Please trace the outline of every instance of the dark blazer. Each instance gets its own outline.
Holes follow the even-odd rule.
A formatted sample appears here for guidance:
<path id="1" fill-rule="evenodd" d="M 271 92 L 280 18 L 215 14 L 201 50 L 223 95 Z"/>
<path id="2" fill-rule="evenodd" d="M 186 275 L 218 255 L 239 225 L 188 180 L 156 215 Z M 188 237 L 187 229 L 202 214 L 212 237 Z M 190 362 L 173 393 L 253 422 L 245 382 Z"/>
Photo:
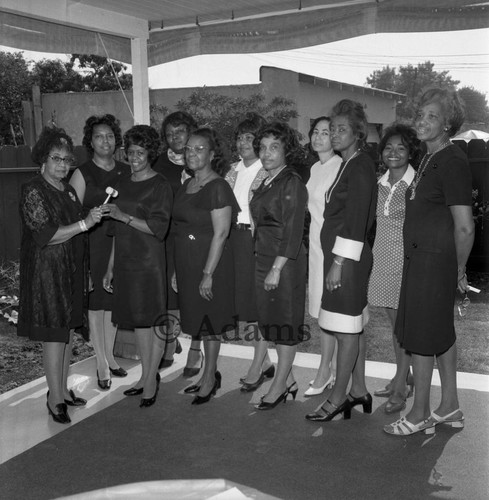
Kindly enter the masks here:
<path id="1" fill-rule="evenodd" d="M 286 257 L 290 259 L 297 259 L 302 247 L 305 214 L 307 202 L 307 190 L 299 174 L 291 167 L 285 167 L 270 184 L 266 185 L 265 180 L 256 191 L 250 205 L 250 213 L 253 219 L 255 227 L 254 235 L 255 245 L 255 252 L 262 255 Z"/>

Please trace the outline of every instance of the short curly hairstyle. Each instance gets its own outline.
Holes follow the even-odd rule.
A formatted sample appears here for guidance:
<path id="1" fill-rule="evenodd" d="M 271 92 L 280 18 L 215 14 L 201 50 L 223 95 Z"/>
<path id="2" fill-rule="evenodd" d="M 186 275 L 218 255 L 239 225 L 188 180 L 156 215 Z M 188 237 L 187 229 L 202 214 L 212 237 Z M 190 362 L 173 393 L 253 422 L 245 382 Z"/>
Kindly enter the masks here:
<path id="1" fill-rule="evenodd" d="M 94 154 L 94 150 L 91 143 L 92 143 L 93 131 L 96 126 L 101 125 L 106 125 L 113 131 L 115 138 L 115 149 L 120 148 L 122 144 L 122 133 L 119 120 L 113 114 L 106 114 L 101 116 L 91 115 L 86 121 L 83 130 L 83 135 L 82 144 L 90 154 Z"/>
<path id="2" fill-rule="evenodd" d="M 385 129 L 378 147 L 379 153 L 381 157 L 389 139 L 395 136 L 399 136 L 402 142 L 408 149 L 410 161 L 411 165 L 415 167 L 418 165 L 421 153 L 421 143 L 417 136 L 416 132 L 413 127 L 402 123 L 394 123 Z"/>
<path id="3" fill-rule="evenodd" d="M 74 146 L 71 137 L 66 133 L 64 129 L 55 127 L 44 127 L 41 132 L 40 136 L 33 148 L 31 153 L 31 157 L 34 163 L 41 166 L 46 162 L 48 156 L 54 148 L 65 149 L 72 155 L 74 154 Z"/>
<path id="4" fill-rule="evenodd" d="M 223 141 L 219 135 L 215 130 L 208 127 L 203 127 L 193 131 L 189 137 L 201 137 L 206 141 L 210 150 L 214 152 L 214 156 L 211 162 L 211 168 L 223 178 L 230 169 L 230 163 L 227 149 Z"/>
<path id="5" fill-rule="evenodd" d="M 254 140 L 253 145 L 256 155 L 259 156 L 260 144 L 263 138 L 271 136 L 280 141 L 284 146 L 286 163 L 293 164 L 297 158 L 302 155 L 302 151 L 297 132 L 287 124 L 278 120 L 267 125 L 260 130 Z"/>
<path id="6" fill-rule="evenodd" d="M 249 133 L 256 136 L 260 129 L 264 127 L 267 123 L 267 121 L 264 117 L 257 113 L 253 112 L 250 112 L 245 115 L 245 117 L 237 126 L 235 132 L 235 141 L 241 135 Z"/>
<path id="7" fill-rule="evenodd" d="M 135 125 L 126 132 L 123 138 L 124 146 L 124 150 L 127 156 L 127 150 L 132 144 L 143 148 L 148 152 L 148 160 L 150 164 L 157 158 L 160 145 L 160 140 L 158 132 L 152 127 L 148 125 Z"/>
<path id="8" fill-rule="evenodd" d="M 197 123 L 195 119 L 189 114 L 185 112 L 181 111 L 177 111 L 170 114 L 163 120 L 160 131 L 160 135 L 164 145 L 168 148 L 168 144 L 166 138 L 166 128 L 170 125 L 174 127 L 178 127 L 184 125 L 187 129 L 189 136 L 193 131 L 197 129 Z"/>
<path id="9" fill-rule="evenodd" d="M 365 147 L 368 135 L 368 124 L 367 117 L 365 113 L 363 105 L 359 102 L 348 99 L 344 99 L 335 104 L 332 110 L 332 118 L 340 116 L 346 117 L 357 139 L 359 147 Z"/>
<path id="10" fill-rule="evenodd" d="M 418 110 L 427 105 L 435 102 L 440 104 L 445 117 L 448 129 L 446 132 L 449 137 L 453 137 L 458 131 L 462 125 L 465 119 L 465 110 L 463 102 L 456 91 L 452 89 L 446 89 L 432 87 L 422 91 L 417 101 L 417 106 Z"/>

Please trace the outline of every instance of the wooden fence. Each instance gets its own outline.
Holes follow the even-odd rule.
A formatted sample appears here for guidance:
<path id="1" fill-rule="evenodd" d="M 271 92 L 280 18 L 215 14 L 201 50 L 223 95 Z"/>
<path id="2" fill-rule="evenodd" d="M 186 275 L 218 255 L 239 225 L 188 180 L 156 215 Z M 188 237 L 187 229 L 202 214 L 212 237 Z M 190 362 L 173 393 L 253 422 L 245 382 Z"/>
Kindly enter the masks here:
<path id="1" fill-rule="evenodd" d="M 5 146 L 0 149 L 0 262 L 4 260 L 17 260 L 19 256 L 21 229 L 18 207 L 21 189 L 21 185 L 37 174 L 38 167 L 34 165 L 30 157 L 30 148 L 26 146 Z M 473 180 L 473 188 L 478 190 L 478 202 L 489 202 L 489 144 L 481 140 L 473 140 L 468 143 L 464 141 L 455 141 L 466 153 L 470 162 Z M 469 269 L 480 271 L 489 271 L 489 217 L 477 223 L 475 241 L 469 262 Z M 76 164 L 80 164 L 87 160 L 87 154 L 83 146 L 77 146 L 75 150 Z M 376 147 L 372 145 L 371 155 L 376 156 Z"/>

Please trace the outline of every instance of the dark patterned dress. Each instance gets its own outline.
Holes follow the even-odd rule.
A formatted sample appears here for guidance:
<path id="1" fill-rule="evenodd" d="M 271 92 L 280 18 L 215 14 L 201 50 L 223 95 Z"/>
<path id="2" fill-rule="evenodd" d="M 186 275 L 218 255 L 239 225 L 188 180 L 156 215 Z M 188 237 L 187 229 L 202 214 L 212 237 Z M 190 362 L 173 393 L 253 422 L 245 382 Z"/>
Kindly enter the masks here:
<path id="1" fill-rule="evenodd" d="M 175 237 L 175 259 L 182 329 L 186 333 L 197 339 L 207 335 L 221 335 L 228 329 L 233 328 L 235 323 L 234 280 L 233 255 L 228 241 L 226 241 L 220 260 L 213 274 L 213 282 L 212 287 L 213 299 L 209 301 L 201 297 L 199 288 L 214 233 L 210 211 L 230 206 L 232 210 L 232 224 L 236 221 L 237 214 L 239 207 L 229 184 L 221 177 L 206 183 L 201 190 L 192 194 L 185 193 L 188 180 L 177 193 L 174 205 L 173 214 Z"/>
<path id="2" fill-rule="evenodd" d="M 435 154 L 430 161 L 416 189 L 415 198 L 411 200 L 411 188 L 406 191 L 406 214 L 403 234 L 404 238 L 404 262 L 400 301 L 396 323 L 395 332 L 402 347 L 410 352 L 423 355 L 434 355 L 443 353 L 453 345 L 456 339 L 454 324 L 454 304 L 457 285 L 457 260 L 454 236 L 454 223 L 450 209 L 451 205 L 471 206 L 472 198 L 471 175 L 469 164 L 465 155 L 458 146 L 452 145 Z"/>
<path id="3" fill-rule="evenodd" d="M 48 244 L 60 227 L 72 224 L 82 219 L 82 207 L 73 188 L 63 181 L 64 191 L 57 190 L 40 175 L 22 186 L 20 209 L 22 225 L 22 238 L 20 252 L 20 301 L 19 306 L 18 335 L 28 337 L 32 340 L 50 342 L 68 342 L 70 329 L 81 327 L 84 336 L 88 335 L 86 316 L 86 308 L 88 300 L 88 239 L 86 233 L 81 233 L 63 243 L 50 245 Z"/>
<path id="4" fill-rule="evenodd" d="M 96 225 L 89 230 L 90 254 L 90 271 L 93 284 L 93 289 L 89 296 L 89 310 L 112 311 L 112 294 L 107 293 L 103 288 L 102 283 L 103 277 L 106 271 L 112 247 L 112 238 L 107 233 L 109 219 L 102 219 L 101 223 Z M 101 205 L 107 197 L 105 189 L 109 186 L 118 190 L 120 179 L 130 177 L 130 166 L 120 162 L 116 162 L 115 166 L 111 171 L 107 171 L 97 166 L 91 159 L 78 168 L 84 179 L 86 187 L 83 205 L 86 213 L 92 208 Z M 108 203 L 115 203 L 118 198 L 113 198 Z"/>

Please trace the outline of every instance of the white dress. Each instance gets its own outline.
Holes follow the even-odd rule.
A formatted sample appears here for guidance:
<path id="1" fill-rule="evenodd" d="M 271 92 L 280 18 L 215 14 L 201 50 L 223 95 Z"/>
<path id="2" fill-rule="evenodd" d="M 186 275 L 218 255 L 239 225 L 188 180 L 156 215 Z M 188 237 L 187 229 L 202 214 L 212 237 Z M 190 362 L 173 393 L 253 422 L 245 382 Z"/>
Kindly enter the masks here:
<path id="1" fill-rule="evenodd" d="M 323 217 L 325 205 L 325 194 L 336 178 L 342 160 L 340 156 L 335 155 L 323 164 L 319 161 L 314 164 L 311 168 L 309 181 L 307 183 L 307 188 L 309 196 L 308 201 L 308 208 L 311 215 L 311 221 L 309 233 L 309 270 L 308 281 L 309 313 L 312 317 L 317 318 L 321 307 L 321 302 L 323 287 L 323 254 L 320 239 L 320 234 L 324 219 Z"/>

